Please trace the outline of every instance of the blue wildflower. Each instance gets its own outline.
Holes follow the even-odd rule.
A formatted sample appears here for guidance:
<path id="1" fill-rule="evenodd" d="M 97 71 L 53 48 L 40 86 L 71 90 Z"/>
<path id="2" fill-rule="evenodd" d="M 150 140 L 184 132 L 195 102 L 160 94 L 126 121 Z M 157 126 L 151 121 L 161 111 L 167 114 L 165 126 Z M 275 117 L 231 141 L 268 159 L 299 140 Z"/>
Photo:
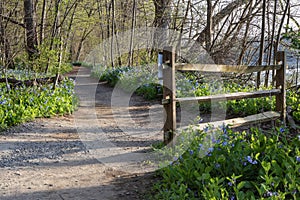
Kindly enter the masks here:
<path id="1" fill-rule="evenodd" d="M 210 128 L 206 127 L 202 130 L 205 132 L 208 132 L 208 129 Z"/>
<path id="2" fill-rule="evenodd" d="M 285 131 L 285 130 L 282 126 L 279 131 L 280 131 L 280 133 L 286 132 Z"/>
<path id="3" fill-rule="evenodd" d="M 218 163 L 216 163 L 215 166 L 216 168 L 220 168 L 221 165 Z"/>
<path id="4" fill-rule="evenodd" d="M 222 143 L 222 146 L 226 146 L 228 143 L 229 142 L 225 141 Z"/>
<path id="5" fill-rule="evenodd" d="M 212 147 L 211 146 L 208 150 L 209 152 L 213 152 L 214 148 Z"/>
<path id="6" fill-rule="evenodd" d="M 300 156 L 296 156 L 296 162 L 300 162 Z"/>
<path id="7" fill-rule="evenodd" d="M 0 101 L 0 105 L 4 105 L 8 102 L 4 99 L 3 101 Z"/>
<path id="8" fill-rule="evenodd" d="M 249 163 L 254 165 L 258 163 L 255 159 L 254 161 L 251 156 L 248 156 L 245 158 Z"/>
<path id="9" fill-rule="evenodd" d="M 272 192 L 268 191 L 266 195 L 268 196 L 266 197 L 278 196 L 278 193 L 276 192 Z"/>
<path id="10" fill-rule="evenodd" d="M 228 182 L 228 184 L 230 187 L 234 185 L 233 184 L 232 182 Z"/>
<path id="11" fill-rule="evenodd" d="M 189 150 L 190 155 L 193 155 L 194 153 L 194 151 L 193 150 Z"/>

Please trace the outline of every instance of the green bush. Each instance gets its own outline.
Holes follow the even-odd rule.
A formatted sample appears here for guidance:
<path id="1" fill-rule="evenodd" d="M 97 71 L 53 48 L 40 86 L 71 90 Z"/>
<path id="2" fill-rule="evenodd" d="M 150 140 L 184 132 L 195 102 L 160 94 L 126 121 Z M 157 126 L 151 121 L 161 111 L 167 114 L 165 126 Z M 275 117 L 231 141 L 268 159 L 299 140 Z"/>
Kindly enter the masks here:
<path id="1" fill-rule="evenodd" d="M 294 119 L 298 122 L 300 122 L 300 96 L 299 91 L 295 91 L 291 90 L 287 92 L 287 105 L 291 107 L 292 115 Z"/>
<path id="2" fill-rule="evenodd" d="M 288 138 L 289 134 L 287 129 L 283 128 L 278 128 L 267 133 L 264 133 L 258 129 L 252 129 L 248 132 L 235 132 L 225 127 L 214 130 L 208 128 L 201 132 L 197 133 L 189 149 L 181 156 L 175 158 L 173 163 L 160 171 L 162 180 L 154 186 L 155 194 L 152 199 L 176 199 L 180 200 L 189 199 L 238 199 L 242 200 L 247 199 L 300 199 L 300 137 Z M 185 137 L 179 137 L 185 139 L 193 133 L 187 132 Z"/>
<path id="3" fill-rule="evenodd" d="M 137 94 L 142 96 L 149 100 L 153 99 L 157 99 L 162 92 L 162 87 L 156 83 L 158 83 L 157 72 L 146 67 L 121 67 L 119 68 L 99 70 L 103 68 L 95 68 L 93 71 L 93 75 L 103 81 L 107 81 L 111 86 L 115 86 L 120 81 L 120 86 L 126 91 L 130 91 L 134 90 Z M 179 97 L 200 96 L 204 96 L 216 94 L 221 94 L 237 92 L 248 92 L 258 90 L 253 86 L 243 86 L 237 83 L 228 81 L 222 81 L 221 83 L 217 80 L 208 80 L 202 79 L 203 83 L 200 84 L 196 76 L 190 73 L 178 73 L 176 75 L 176 96 Z M 275 109 L 275 96 L 267 96 L 267 97 L 250 99 L 234 100 L 223 102 L 215 102 L 213 106 L 226 109 L 229 116 L 245 116 Z M 292 107 L 292 115 L 296 121 L 300 122 L 300 97 L 299 93 L 291 91 L 287 91 L 287 104 Z M 209 113 L 211 110 L 211 102 L 199 103 L 199 109 L 201 113 Z M 260 90 L 270 89 L 272 88 L 260 88 Z M 140 87 L 136 88 L 137 84 Z"/>
<path id="4" fill-rule="evenodd" d="M 26 121 L 31 120 L 37 117 L 49 117 L 55 115 L 71 114 L 77 106 L 77 99 L 74 94 L 74 82 L 68 79 L 64 79 L 54 90 L 53 88 L 53 84 L 45 85 L 41 87 L 39 86 L 28 87 L 22 86 L 18 86 L 8 91 L 5 84 L 0 84 L 0 129 L 5 129 L 9 127 Z"/>

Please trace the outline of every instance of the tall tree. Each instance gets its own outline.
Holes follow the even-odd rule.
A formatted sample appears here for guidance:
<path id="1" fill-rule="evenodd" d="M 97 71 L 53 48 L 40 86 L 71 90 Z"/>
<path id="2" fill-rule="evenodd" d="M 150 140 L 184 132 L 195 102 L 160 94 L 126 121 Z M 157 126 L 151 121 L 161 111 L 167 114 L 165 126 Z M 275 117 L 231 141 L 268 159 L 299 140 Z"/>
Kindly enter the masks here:
<path id="1" fill-rule="evenodd" d="M 261 65 L 263 64 L 264 56 L 265 40 L 265 34 L 266 22 L 265 24 L 266 18 L 266 0 L 263 0 L 262 5 L 262 18 L 261 29 L 261 33 L 260 46 L 259 57 L 258 64 Z M 261 73 L 259 72 L 257 72 L 257 83 L 256 87 L 259 88 L 261 83 Z"/>
<path id="2" fill-rule="evenodd" d="M 132 9 L 133 11 L 132 20 L 131 29 L 130 44 L 128 58 L 128 66 L 132 66 L 133 62 L 133 55 L 134 51 L 133 49 L 134 41 L 133 39 L 135 32 L 136 15 L 136 0 L 133 0 L 133 5 Z"/>
<path id="3" fill-rule="evenodd" d="M 171 0 L 154 0 L 155 10 L 154 25 L 157 29 L 154 34 L 154 39 L 153 44 L 154 48 L 157 48 L 165 46 L 167 44 L 166 41 L 168 38 L 168 31 L 171 21 Z"/>
<path id="4" fill-rule="evenodd" d="M 33 0 L 24 0 L 24 20 L 26 31 L 26 50 L 28 54 L 29 58 L 29 59 L 33 59 L 37 56 L 38 52 L 37 46 L 38 44 L 36 28 L 36 24 L 34 18 Z"/>

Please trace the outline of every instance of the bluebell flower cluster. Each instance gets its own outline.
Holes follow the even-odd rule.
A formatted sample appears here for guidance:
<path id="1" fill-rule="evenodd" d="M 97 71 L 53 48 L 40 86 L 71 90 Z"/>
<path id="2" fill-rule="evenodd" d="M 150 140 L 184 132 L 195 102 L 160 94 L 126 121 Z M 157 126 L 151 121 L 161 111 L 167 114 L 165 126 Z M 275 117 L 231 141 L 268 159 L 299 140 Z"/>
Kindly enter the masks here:
<path id="1" fill-rule="evenodd" d="M 279 193 L 275 192 L 268 191 L 265 196 L 267 197 L 278 196 L 278 194 Z"/>
<path id="2" fill-rule="evenodd" d="M 5 99 L 1 101 L 0 100 L 0 105 L 5 105 L 7 102 Z"/>
<path id="3" fill-rule="evenodd" d="M 251 164 L 253 164 L 254 165 L 259 163 L 255 160 L 253 160 L 251 156 L 248 156 L 244 159 Z"/>

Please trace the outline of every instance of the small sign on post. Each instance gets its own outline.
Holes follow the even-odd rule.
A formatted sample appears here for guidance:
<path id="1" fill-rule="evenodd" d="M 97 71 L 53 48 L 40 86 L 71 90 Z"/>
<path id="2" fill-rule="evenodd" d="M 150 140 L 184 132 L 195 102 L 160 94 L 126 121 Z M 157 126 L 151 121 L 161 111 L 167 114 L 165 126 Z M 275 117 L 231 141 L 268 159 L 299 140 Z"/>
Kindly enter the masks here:
<path id="1" fill-rule="evenodd" d="M 162 85 L 163 85 L 163 54 L 160 52 L 158 55 L 158 76 L 159 84 Z"/>

